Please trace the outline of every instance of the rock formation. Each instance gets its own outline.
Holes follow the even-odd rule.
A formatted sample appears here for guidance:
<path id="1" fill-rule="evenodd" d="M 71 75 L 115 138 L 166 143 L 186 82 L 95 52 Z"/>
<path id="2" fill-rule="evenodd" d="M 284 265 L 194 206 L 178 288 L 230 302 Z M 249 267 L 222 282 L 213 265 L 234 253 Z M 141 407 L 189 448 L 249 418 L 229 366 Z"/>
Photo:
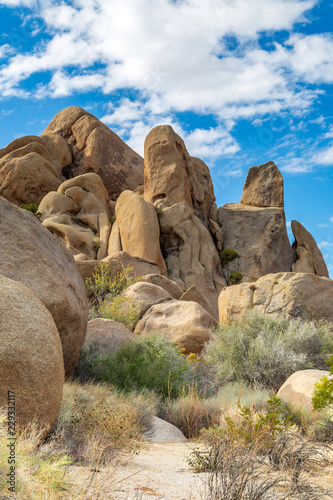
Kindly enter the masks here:
<path id="1" fill-rule="evenodd" d="M 306 230 L 302 224 L 294 220 L 291 223 L 291 227 L 296 241 L 293 244 L 293 248 L 295 255 L 296 262 L 293 264 L 292 269 L 295 272 L 305 272 L 312 273 L 329 278 L 328 270 L 321 252 L 316 243 L 312 235 Z"/>
<path id="2" fill-rule="evenodd" d="M 111 199 L 115 200 L 123 190 L 129 189 L 133 190 L 143 183 L 143 159 L 128 146 L 114 133 L 98 119 L 89 113 L 78 107 L 68 107 L 58 113 L 42 134 L 56 134 L 66 139 L 72 153 L 73 160 L 71 164 L 62 171 L 64 177 L 68 179 L 85 173 L 94 172 L 100 176 Z"/>
<path id="3" fill-rule="evenodd" d="M 171 295 L 165 290 L 159 286 L 151 283 L 143 282 L 137 282 L 126 289 L 122 294 L 122 296 L 127 298 L 130 300 L 130 304 L 135 303 L 139 310 L 139 316 L 140 318 L 154 305 L 162 303 L 173 299 L 172 298 Z"/>
<path id="4" fill-rule="evenodd" d="M 66 377 L 70 374 L 77 363 L 86 332 L 88 308 L 85 286 L 75 264 L 73 257 L 59 240 L 43 227 L 34 215 L 17 207 L 4 199 L 0 197 L 0 274 L 6 277 L 18 281 L 34 292 L 50 312 L 54 320 L 59 333 L 62 344 Z"/>
<path id="5" fill-rule="evenodd" d="M 266 314 L 282 315 L 288 318 L 300 317 L 306 320 L 321 319 L 333 322 L 333 281 L 327 278 L 307 273 L 280 273 L 265 275 L 254 283 L 246 283 L 224 288 L 219 298 L 220 324 L 228 324 L 232 321 L 243 317 L 248 310 L 254 309 Z"/>
<path id="6" fill-rule="evenodd" d="M 62 138 L 53 134 L 48 134 L 41 136 L 28 136 L 17 139 L 4 148 L 0 150 L 0 196 L 4 197 L 11 202 L 17 205 L 34 203 L 38 204 L 45 195 L 50 191 L 55 191 L 65 178 L 62 174 L 63 168 L 71 164 L 72 158 L 67 142 Z"/>
<path id="7" fill-rule="evenodd" d="M 33 423 L 36 417 L 39 428 L 43 429 L 41 438 L 45 437 L 53 427 L 60 407 L 64 377 L 64 370 L 62 350 L 59 335 L 52 316 L 43 304 L 31 290 L 16 281 L 0 276 L 0 407 L 5 407 L 8 403 L 10 408 L 15 410 L 16 416 L 16 423 L 21 429 Z"/>
<path id="8" fill-rule="evenodd" d="M 266 274 L 291 271 L 294 258 L 287 234 L 286 221 L 283 206 L 283 180 L 279 171 L 272 161 L 257 167 L 250 168 L 243 190 L 242 203 L 228 204 L 218 209 L 218 219 L 221 224 L 224 237 L 223 245 L 224 249 L 230 249 L 237 252 L 237 257 L 230 262 L 225 262 L 224 271 L 228 280 L 232 277 L 232 273 L 240 273 L 239 278 L 242 282 L 255 281 Z"/>
<path id="9" fill-rule="evenodd" d="M 100 318 L 89 320 L 88 325 L 86 338 L 82 349 L 92 349 L 93 353 L 93 356 L 103 356 L 110 355 L 124 343 L 133 338 L 133 334 L 122 324 L 112 320 Z"/>

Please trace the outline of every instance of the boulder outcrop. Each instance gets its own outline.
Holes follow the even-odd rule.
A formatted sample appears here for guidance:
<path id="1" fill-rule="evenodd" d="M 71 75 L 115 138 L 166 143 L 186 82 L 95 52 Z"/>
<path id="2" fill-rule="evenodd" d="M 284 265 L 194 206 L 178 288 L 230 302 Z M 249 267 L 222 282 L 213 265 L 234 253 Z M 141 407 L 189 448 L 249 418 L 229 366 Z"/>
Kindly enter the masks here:
<path id="1" fill-rule="evenodd" d="M 151 283 L 160 287 L 167 291 L 172 297 L 174 299 L 179 299 L 184 291 L 177 283 L 163 276 L 155 274 L 147 274 L 139 280 L 143 282 Z"/>
<path id="2" fill-rule="evenodd" d="M 43 226 L 34 215 L 12 204 L 0 197 L 0 237 L 1 241 L 0 256 L 0 274 L 20 282 L 34 292 L 50 312 L 54 320 L 60 336 L 63 352 L 66 377 L 70 374 L 77 362 L 85 337 L 88 318 L 88 306 L 85 286 L 78 271 L 73 257 L 63 244 L 47 230 Z"/>
<path id="3" fill-rule="evenodd" d="M 87 349 L 92 348 L 94 356 L 110 356 L 115 351 L 124 343 L 133 338 L 133 334 L 122 324 L 112 320 L 100 318 L 89 320 L 88 325 L 86 338 L 82 349 Z"/>
<path id="4" fill-rule="evenodd" d="M 42 440 L 51 430 L 55 422 L 61 403 L 64 378 L 64 370 L 62 348 L 59 335 L 53 319 L 50 313 L 34 293 L 25 286 L 13 280 L 0 276 L 0 407 L 8 406 L 15 410 L 16 424 L 20 429 L 24 429 L 36 419 L 38 427 L 43 430 L 41 437 Z"/>
<path id="5" fill-rule="evenodd" d="M 295 272 L 308 272 L 329 278 L 329 274 L 321 252 L 316 243 L 312 235 L 306 230 L 302 224 L 294 220 L 291 223 L 291 227 L 296 241 L 293 244 L 293 249 L 295 253 L 296 262 L 293 264 L 292 269 Z"/>
<path id="6" fill-rule="evenodd" d="M 249 170 L 246 181 L 243 188 L 243 194 L 240 202 L 245 205 L 260 207 L 284 207 L 283 179 L 280 172 L 272 161 L 266 163 L 258 166 L 251 167 Z"/>
<path id="7" fill-rule="evenodd" d="M 122 294 L 122 296 L 127 298 L 130 300 L 130 304 L 135 303 L 139 310 L 139 319 L 154 305 L 162 303 L 173 299 L 172 298 L 171 295 L 165 290 L 159 286 L 151 283 L 146 283 L 141 281 L 136 283 L 135 283 L 126 289 Z"/>
<path id="8" fill-rule="evenodd" d="M 306 320 L 322 319 L 333 322 L 333 281 L 327 278 L 307 273 L 289 273 L 270 274 L 262 277 L 254 283 L 246 283 L 224 288 L 219 297 L 219 315 L 221 324 L 227 324 L 244 316 L 248 310 L 254 309 L 266 314 L 282 315 L 288 318 L 300 317 Z"/>
<path id="9" fill-rule="evenodd" d="M 185 348 L 185 354 L 194 353 L 200 353 L 204 346 L 205 342 L 211 340 L 213 335 L 212 329 L 216 328 L 217 324 L 216 320 L 201 306 L 195 302 L 189 302 L 172 300 L 155 305 L 150 308 L 138 323 L 135 328 L 134 333 L 142 336 L 157 332 L 168 340 L 173 341 Z"/>
<path id="10" fill-rule="evenodd" d="M 143 184 L 143 159 L 128 146 L 113 132 L 97 118 L 79 107 L 68 107 L 58 113 L 42 134 L 56 134 L 66 139 L 71 151 L 73 159 L 72 163 L 61 172 L 67 179 L 90 172 L 96 172 L 101 178 L 111 199 L 115 200 L 123 190 L 129 189 L 133 190 L 138 186 Z"/>
<path id="11" fill-rule="evenodd" d="M 62 169 L 72 163 L 72 157 L 66 141 L 62 138 L 53 134 L 47 134 L 43 136 L 26 136 L 15 140 L 4 148 L 0 150 L 0 195 L 16 205 L 36 203 L 37 205 L 48 192 L 57 190 L 58 187 L 65 178 L 62 174 Z"/>

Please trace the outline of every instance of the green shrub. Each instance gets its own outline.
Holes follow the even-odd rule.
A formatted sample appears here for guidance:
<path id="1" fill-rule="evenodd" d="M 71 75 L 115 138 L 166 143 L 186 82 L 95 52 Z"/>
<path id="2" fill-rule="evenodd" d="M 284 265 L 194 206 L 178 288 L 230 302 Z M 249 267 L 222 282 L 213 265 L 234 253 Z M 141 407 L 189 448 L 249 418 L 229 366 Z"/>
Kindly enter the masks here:
<path id="1" fill-rule="evenodd" d="M 226 265 L 237 257 L 238 257 L 238 253 L 235 250 L 226 248 L 221 252 L 220 253 L 221 262 L 223 267 L 227 266 Z"/>
<path id="2" fill-rule="evenodd" d="M 332 349 L 333 338 L 330 324 L 323 321 L 315 322 L 303 321 L 299 319 L 288 320 L 281 317 L 277 318 L 269 315 L 263 315 L 252 310 L 243 322 L 234 322 L 228 326 L 220 326 L 216 333 L 216 339 L 208 344 L 202 358 L 210 372 L 213 380 L 217 385 L 234 380 L 243 381 L 256 386 L 262 386 L 277 390 L 293 372 L 308 368 L 323 368 L 328 354 Z"/>
<path id="3" fill-rule="evenodd" d="M 229 277 L 229 281 L 233 284 L 235 284 L 239 282 L 242 278 L 242 274 L 239 272 L 234 271 L 234 272 L 231 273 Z"/>
<path id="4" fill-rule="evenodd" d="M 315 388 L 314 395 L 312 399 L 312 402 L 314 410 L 320 410 L 332 405 L 333 405 L 333 353 L 327 363 L 329 366 L 329 371 L 332 376 L 330 379 L 325 375 L 319 382 L 315 384 Z"/>
<path id="5" fill-rule="evenodd" d="M 21 204 L 20 207 L 21 208 L 25 210 L 30 211 L 36 214 L 38 210 L 38 204 L 34 203 L 29 203 L 31 204 Z"/>
<path id="6" fill-rule="evenodd" d="M 93 251 L 97 253 L 100 247 L 100 243 L 98 241 L 94 241 L 92 245 L 92 247 Z"/>
<path id="7" fill-rule="evenodd" d="M 114 223 L 115 219 L 115 217 L 111 214 L 109 215 L 108 216 L 109 220 L 111 223 L 112 225 Z"/>
<path id="8" fill-rule="evenodd" d="M 138 337 L 130 340 L 119 347 L 112 355 L 100 357 L 94 355 L 93 348 L 81 355 L 75 374 L 78 379 L 85 380 L 91 378 L 111 384 L 122 390 L 128 391 L 139 390 L 149 390 L 166 397 L 176 397 L 191 377 L 191 365 L 182 355 L 176 344 L 168 341 L 157 335 L 151 335 L 145 338 Z"/>

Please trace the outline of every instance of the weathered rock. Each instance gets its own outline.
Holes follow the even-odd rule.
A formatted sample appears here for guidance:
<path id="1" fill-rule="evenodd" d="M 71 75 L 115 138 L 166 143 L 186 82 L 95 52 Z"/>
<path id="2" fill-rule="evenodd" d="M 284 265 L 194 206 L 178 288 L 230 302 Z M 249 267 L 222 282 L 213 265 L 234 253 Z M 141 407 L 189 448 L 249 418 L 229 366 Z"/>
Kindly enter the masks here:
<path id="1" fill-rule="evenodd" d="M 34 203 L 38 204 L 41 200 L 48 192 L 56 190 L 64 179 L 62 175 L 62 168 L 70 164 L 72 159 L 67 143 L 64 139 L 53 134 L 49 134 L 44 136 L 28 136 L 17 139 L 4 148 L 0 150 L 0 195 L 17 205 Z"/>
<path id="2" fill-rule="evenodd" d="M 281 173 L 273 162 L 269 160 L 269 162 L 258 166 L 250 167 L 243 190 L 243 194 L 241 200 L 241 204 L 258 207 L 284 207 L 283 180 Z"/>
<path id="3" fill-rule="evenodd" d="M 175 204 L 184 202 L 195 211 L 195 215 L 205 223 L 208 228 L 210 218 L 216 219 L 216 208 L 214 192 L 209 169 L 200 159 L 190 157 L 186 149 L 184 142 L 173 130 L 169 125 L 154 127 L 145 139 L 145 165 L 144 200 L 157 205 L 156 201 L 162 201 L 164 207 L 170 207 Z"/>
<path id="4" fill-rule="evenodd" d="M 112 209 L 108 194 L 99 176 L 94 173 L 88 173 L 63 182 L 59 187 L 57 192 L 51 192 L 46 195 L 41 202 L 38 209 L 44 226 L 63 241 L 72 253 L 84 253 L 91 259 L 96 259 L 100 260 L 107 256 L 111 225 Z"/>
<path id="5" fill-rule="evenodd" d="M 190 302 L 171 300 L 166 302 L 152 306 L 137 324 L 135 328 L 134 333 L 144 336 L 154 332 L 157 332 L 168 340 L 181 344 L 185 349 L 185 353 L 200 353 L 204 346 L 205 342 L 209 341 L 212 337 L 212 333 L 210 329 L 216 328 L 217 324 L 216 320 L 201 306 L 195 302 Z"/>
<path id="6" fill-rule="evenodd" d="M 293 265 L 292 271 L 297 272 L 312 272 L 320 276 L 324 276 L 329 278 L 329 274 L 321 252 L 316 243 L 312 235 L 305 229 L 303 225 L 293 219 L 291 226 L 295 239 L 293 246 L 293 248 L 296 254 L 296 261 Z"/>
<path id="7" fill-rule="evenodd" d="M 110 355 L 120 347 L 124 343 L 133 338 L 133 334 L 122 324 L 112 320 L 99 318 L 88 321 L 87 333 L 83 349 L 88 348 L 86 349 L 92 348 L 94 356 L 103 356 Z"/>
<path id="8" fill-rule="evenodd" d="M 133 190 L 138 186 L 143 184 L 143 159 L 128 146 L 114 133 L 94 116 L 78 107 L 69 107 L 57 113 L 42 135 L 52 133 L 65 137 L 72 151 L 73 162 L 68 168 L 63 170 L 63 174 L 67 179 L 90 172 L 94 172 L 100 175 L 110 197 L 115 200 L 123 190 L 129 189 Z"/>
<path id="9" fill-rule="evenodd" d="M 48 309 L 53 317 L 61 339 L 63 351 L 66 375 L 69 375 L 77 363 L 86 332 L 88 311 L 88 307 L 85 287 L 72 256 L 63 244 L 40 224 L 36 217 L 30 213 L 17 207 L 6 200 L 0 198 L 0 238 L 1 242 L 0 255 L 0 273 L 9 278 L 17 280 L 33 291 Z"/>
<path id="10" fill-rule="evenodd" d="M 160 232 L 157 215 L 154 206 L 144 200 L 137 194 L 132 191 L 125 190 L 119 197 L 116 204 L 115 210 L 120 236 L 122 250 L 133 256 L 147 259 L 156 263 L 160 270 L 162 275 L 166 275 L 166 267 L 162 255 L 159 242 Z"/>
<path id="11" fill-rule="evenodd" d="M 206 298 L 200 291 L 196 285 L 192 285 L 190 288 L 185 291 L 179 299 L 179 300 L 184 301 L 191 301 L 196 302 L 202 306 L 208 313 L 217 319 L 218 319 L 218 315 L 215 315 L 215 312 Z"/>
<path id="12" fill-rule="evenodd" d="M 109 255 L 103 259 L 104 262 L 108 262 L 112 260 L 117 260 L 121 263 L 123 268 L 130 267 L 134 269 L 128 273 L 130 277 L 139 277 L 143 276 L 147 274 L 159 274 L 161 270 L 157 267 L 156 263 L 147 259 L 139 257 L 133 257 L 124 251 L 119 251 L 121 252 L 116 252 Z"/>
<path id="13" fill-rule="evenodd" d="M 167 291 L 172 297 L 174 299 L 179 299 L 184 291 L 177 283 L 163 276 L 155 274 L 149 274 L 144 276 L 139 280 L 144 282 L 151 283 L 160 287 Z"/>
<path id="14" fill-rule="evenodd" d="M 266 274 L 291 271 L 292 264 L 294 259 L 287 232 L 284 210 L 280 208 L 263 208 L 247 206 L 240 203 L 228 204 L 218 209 L 218 218 L 221 223 L 224 236 L 224 249 L 231 249 L 237 251 L 238 257 L 225 265 L 224 271 L 228 279 L 232 272 L 241 272 L 242 282 L 248 282 L 255 281 Z"/>
<path id="15" fill-rule="evenodd" d="M 12 408 L 15 403 L 16 423 L 21 429 L 33 423 L 35 417 L 38 425 L 43 431 L 41 440 L 50 432 L 55 422 L 60 407 L 64 377 L 64 371 L 62 349 L 58 332 L 53 319 L 50 313 L 34 293 L 22 284 L 0 275 L 0 408 L 8 405 Z"/>
<path id="16" fill-rule="evenodd" d="M 154 305 L 170 300 L 172 300 L 172 296 L 165 290 L 159 286 L 153 284 L 140 281 L 140 282 L 135 283 L 126 289 L 121 295 L 129 299 L 131 303 L 134 302 L 139 309 L 140 313 L 140 318 Z"/>
<path id="17" fill-rule="evenodd" d="M 219 312 L 221 324 L 227 324 L 244 316 L 248 310 L 254 309 L 266 314 L 282 315 L 288 318 L 300 317 L 307 320 L 322 319 L 333 322 L 333 281 L 327 278 L 305 273 L 280 273 L 266 275 L 254 283 L 244 283 L 230 287 L 224 288 L 219 298 Z"/>
<path id="18" fill-rule="evenodd" d="M 277 397 L 290 404 L 295 409 L 305 409 L 312 412 L 312 398 L 313 396 L 315 383 L 319 382 L 325 375 L 330 377 L 330 372 L 322 370 L 312 369 L 296 371 L 286 380 L 277 393 Z"/>
<path id="19" fill-rule="evenodd" d="M 152 424 L 153 426 L 152 431 L 147 434 L 146 437 L 150 442 L 186 442 L 187 440 L 183 433 L 175 426 L 166 421 L 154 416 L 152 420 Z"/>

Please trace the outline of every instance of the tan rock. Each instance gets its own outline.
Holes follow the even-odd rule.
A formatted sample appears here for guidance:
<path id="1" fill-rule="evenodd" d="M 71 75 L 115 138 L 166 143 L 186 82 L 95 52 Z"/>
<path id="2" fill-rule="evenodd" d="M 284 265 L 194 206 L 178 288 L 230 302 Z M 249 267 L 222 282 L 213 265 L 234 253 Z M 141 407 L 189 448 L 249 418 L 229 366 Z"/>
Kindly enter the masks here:
<path id="1" fill-rule="evenodd" d="M 242 276 L 242 282 L 252 282 L 267 274 L 281 272 L 290 272 L 294 258 L 287 232 L 284 210 L 280 208 L 263 208 L 247 206 L 240 203 L 228 204 L 218 209 L 218 218 L 221 223 L 224 237 L 223 248 L 237 251 L 238 257 L 225 265 L 224 270 L 227 280 L 232 272 L 240 272 Z"/>
<path id="2" fill-rule="evenodd" d="M 121 295 L 129 299 L 130 299 L 130 304 L 134 302 L 139 309 L 140 313 L 139 318 L 141 318 L 153 305 L 158 304 L 170 300 L 172 300 L 172 296 L 165 290 L 159 286 L 154 284 L 140 281 L 140 282 L 135 283 L 126 289 Z"/>
<path id="3" fill-rule="evenodd" d="M 258 166 L 251 167 L 249 170 L 246 181 L 243 188 L 243 194 L 241 200 L 241 204 L 259 207 L 284 207 L 283 180 L 282 176 L 280 172 L 272 161 Z"/>
<path id="4" fill-rule="evenodd" d="M 44 430 L 42 438 L 50 432 L 56 420 L 62 397 L 62 391 L 64 380 L 64 371 L 62 349 L 58 332 L 53 319 L 50 313 L 34 293 L 22 284 L 0 275 L 0 407 L 5 407 L 8 403 L 11 408 L 15 402 L 16 423 L 21 429 L 33 423 L 35 418 L 39 427 Z"/>
<path id="5" fill-rule="evenodd" d="M 328 371 L 313 369 L 308 369 L 295 372 L 286 380 L 277 393 L 277 397 L 290 404 L 295 410 L 300 409 L 304 409 L 311 412 L 312 410 L 312 398 L 314 393 L 315 385 L 322 378 L 326 376 L 330 377 L 330 372 Z"/>
<path id="6" fill-rule="evenodd" d="M 48 192 L 56 190 L 64 178 L 62 174 L 62 169 L 73 161 L 66 141 L 62 138 L 51 134 L 44 136 L 28 136 L 17 139 L 4 148 L 0 150 L 0 195 L 17 205 L 34 203 L 38 204 L 41 200 Z"/>
<path id="7" fill-rule="evenodd" d="M 174 299 L 179 299 L 184 291 L 177 283 L 163 276 L 155 274 L 149 274 L 144 276 L 139 280 L 144 282 L 151 283 L 160 287 L 167 291 L 172 297 Z"/>
<path id="8" fill-rule="evenodd" d="M 221 292 L 219 299 L 220 323 L 227 324 L 244 316 L 248 310 L 255 309 L 264 314 L 282 315 L 288 318 L 300 317 L 307 320 L 322 319 L 333 322 L 333 281 L 327 278 L 307 273 L 278 273 L 264 276 L 254 283 L 245 283 L 226 288 Z"/>
<path id="9" fill-rule="evenodd" d="M 329 278 L 329 274 L 321 252 L 316 243 L 312 235 L 306 230 L 302 224 L 294 220 L 291 224 L 292 229 L 295 239 L 293 246 L 294 251 L 295 250 L 297 258 L 296 262 L 293 267 L 293 272 L 314 272 L 315 274 Z"/>
<path id="10" fill-rule="evenodd" d="M 179 300 L 184 301 L 191 301 L 196 302 L 202 306 L 208 313 L 217 319 L 218 319 L 218 317 L 209 302 L 206 298 L 200 291 L 196 285 L 193 285 L 183 293 L 179 299 Z"/>
<path id="11" fill-rule="evenodd" d="M 106 126 L 91 114 L 78 107 L 68 107 L 57 114 L 45 130 L 43 134 L 53 133 L 65 137 L 72 150 L 74 160 L 67 173 L 66 178 L 74 177 L 90 172 L 95 172 L 100 176 L 110 197 L 115 200 L 123 190 L 129 189 L 133 190 L 138 186 L 143 184 L 143 159 L 128 146 Z"/>
<path id="12" fill-rule="evenodd" d="M 57 192 L 48 193 L 41 202 L 38 209 L 41 214 L 41 219 L 45 227 L 64 242 L 72 253 L 76 252 L 86 254 L 88 258 L 100 260 L 107 256 L 111 227 L 112 209 L 108 194 L 99 176 L 94 173 L 88 173 L 63 182 L 59 187 Z"/>
<path id="13" fill-rule="evenodd" d="M 160 232 L 156 210 L 151 204 L 146 202 L 138 195 L 132 191 L 127 190 L 122 192 L 117 201 L 115 210 L 120 236 L 122 250 L 128 253 L 134 257 L 145 258 L 155 263 L 159 268 L 162 275 L 166 275 L 166 267 L 162 255 L 159 242 Z"/>
<path id="14" fill-rule="evenodd" d="M 0 273 L 8 278 L 14 279 L 25 285 L 35 293 L 50 312 L 56 324 L 62 343 L 66 375 L 69 375 L 77 363 L 86 332 L 88 311 L 88 307 L 85 287 L 72 256 L 62 243 L 41 225 L 34 215 L 13 205 L 4 199 L 0 198 L 0 237 L 1 241 L 0 256 Z"/>
<path id="15" fill-rule="evenodd" d="M 141 277 L 147 274 L 159 274 L 161 270 L 157 267 L 156 263 L 147 259 L 139 257 L 133 257 L 126 252 L 122 251 L 120 252 L 116 252 L 109 255 L 103 259 L 104 262 L 108 262 L 115 259 L 119 261 L 124 269 L 128 267 L 134 268 L 129 274 L 129 276 L 134 277 Z"/>
<path id="16" fill-rule="evenodd" d="M 175 426 L 166 421 L 154 416 L 152 420 L 152 430 L 146 436 L 148 441 L 158 443 L 170 443 L 185 442 L 188 440 L 181 431 Z"/>
<path id="17" fill-rule="evenodd" d="M 185 349 L 185 353 L 200 353 L 204 346 L 205 342 L 209 341 L 212 337 L 212 333 L 210 329 L 214 329 L 217 324 L 216 320 L 196 302 L 190 302 L 171 300 L 151 307 L 138 323 L 135 328 L 134 333 L 144 336 L 156 332 L 163 336 L 168 340 L 181 344 Z"/>
<path id="18" fill-rule="evenodd" d="M 97 318 L 89 321 L 88 324 L 86 339 L 84 344 L 83 349 L 93 349 L 93 355 L 100 356 L 109 356 L 121 346 L 121 345 L 134 337 L 132 333 L 123 325 L 115 321 L 102 318 Z"/>

